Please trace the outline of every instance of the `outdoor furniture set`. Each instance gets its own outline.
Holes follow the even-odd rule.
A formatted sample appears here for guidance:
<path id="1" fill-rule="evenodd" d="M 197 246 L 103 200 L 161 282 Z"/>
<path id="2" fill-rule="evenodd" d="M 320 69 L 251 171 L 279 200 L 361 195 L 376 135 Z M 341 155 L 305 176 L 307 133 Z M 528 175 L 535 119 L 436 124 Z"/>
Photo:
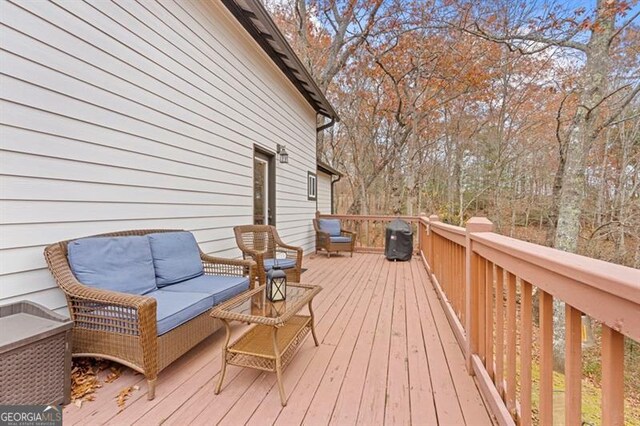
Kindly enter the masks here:
<path id="1" fill-rule="evenodd" d="M 273 226 L 249 225 L 234 228 L 236 239 L 245 259 L 237 260 L 209 256 L 201 251 L 192 233 L 179 230 L 140 230 L 117 232 L 58 242 L 45 248 L 45 258 L 56 282 L 65 294 L 73 326 L 72 355 L 78 357 L 97 357 L 115 361 L 144 374 L 148 384 L 147 398 L 153 400 L 158 373 L 225 324 L 227 338 L 223 349 L 222 370 L 216 393 L 220 392 L 227 363 L 276 372 L 282 404 L 286 403 L 281 377 L 283 369 L 288 363 L 305 336 L 311 331 L 317 346 L 311 301 L 322 287 L 289 283 L 285 300 L 272 299 L 265 286 L 273 271 L 282 269 L 286 274 L 286 280 L 296 283 L 300 281 L 303 249 L 284 244 Z M 230 345 L 229 322 L 235 320 L 253 325 Z M 306 305 L 310 315 L 298 314 Z M 339 232 L 332 228 L 324 228 L 334 233 Z M 336 250 L 335 246 L 328 245 L 329 250 Z M 341 235 L 346 234 L 337 224 Z"/>

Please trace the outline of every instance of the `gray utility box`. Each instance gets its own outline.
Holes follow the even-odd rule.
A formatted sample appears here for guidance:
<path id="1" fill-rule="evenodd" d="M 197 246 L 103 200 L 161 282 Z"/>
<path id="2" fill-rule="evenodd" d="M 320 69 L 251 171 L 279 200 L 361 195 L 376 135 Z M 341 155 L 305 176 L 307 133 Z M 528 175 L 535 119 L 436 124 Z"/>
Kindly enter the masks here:
<path id="1" fill-rule="evenodd" d="M 16 303 L 0 306 L 0 405 L 51 405 L 66 404 L 70 403 L 71 339 L 72 321 L 32 302 L 22 301 Z"/>

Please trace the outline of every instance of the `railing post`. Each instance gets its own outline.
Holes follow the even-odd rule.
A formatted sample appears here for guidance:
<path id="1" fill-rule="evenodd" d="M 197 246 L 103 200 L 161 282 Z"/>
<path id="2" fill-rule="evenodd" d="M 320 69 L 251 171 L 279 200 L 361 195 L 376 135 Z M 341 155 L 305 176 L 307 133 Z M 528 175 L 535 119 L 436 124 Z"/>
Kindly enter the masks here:
<path id="1" fill-rule="evenodd" d="M 440 222 L 440 219 L 438 215 L 429 215 L 429 225 L 428 229 L 429 241 L 429 245 L 428 249 L 429 253 L 429 259 L 428 259 L 432 273 L 436 273 L 434 272 L 435 264 L 434 266 L 435 258 L 435 239 L 433 235 L 432 224 L 436 222 Z"/>
<path id="2" fill-rule="evenodd" d="M 478 327 L 479 323 L 482 319 L 478 317 L 478 302 L 479 304 L 477 283 L 478 279 L 477 272 L 478 255 L 474 254 L 472 250 L 472 245 L 471 234 L 481 232 L 493 232 L 493 223 L 484 217 L 473 217 L 467 221 L 466 228 L 466 258 L 465 262 L 466 276 L 465 288 L 466 302 L 465 310 L 466 314 L 465 328 L 466 336 L 466 344 L 465 353 L 467 369 L 470 375 L 474 374 L 471 361 L 472 354 L 477 353 L 479 340 Z"/>
<path id="3" fill-rule="evenodd" d="M 424 226 L 426 230 L 426 224 L 425 226 L 422 222 L 422 218 L 426 216 L 426 212 L 420 212 L 418 216 L 416 230 L 417 228 L 418 235 L 417 237 L 418 253 L 421 254 L 426 257 L 424 253 L 424 249 L 423 245 L 425 242 L 423 239 L 423 231 L 422 227 Z M 426 237 L 426 233 L 425 231 L 425 235 Z"/>

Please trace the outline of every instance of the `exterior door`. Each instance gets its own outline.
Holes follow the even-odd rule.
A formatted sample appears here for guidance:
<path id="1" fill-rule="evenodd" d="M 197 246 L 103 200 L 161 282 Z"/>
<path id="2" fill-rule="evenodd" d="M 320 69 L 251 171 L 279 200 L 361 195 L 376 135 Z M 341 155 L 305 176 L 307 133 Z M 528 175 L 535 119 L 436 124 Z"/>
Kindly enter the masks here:
<path id="1" fill-rule="evenodd" d="M 254 159 L 254 195 L 253 200 L 254 220 L 254 224 L 259 225 L 269 224 L 274 225 L 274 210 L 275 205 L 274 201 L 274 180 L 273 159 L 266 155 L 256 152 Z"/>

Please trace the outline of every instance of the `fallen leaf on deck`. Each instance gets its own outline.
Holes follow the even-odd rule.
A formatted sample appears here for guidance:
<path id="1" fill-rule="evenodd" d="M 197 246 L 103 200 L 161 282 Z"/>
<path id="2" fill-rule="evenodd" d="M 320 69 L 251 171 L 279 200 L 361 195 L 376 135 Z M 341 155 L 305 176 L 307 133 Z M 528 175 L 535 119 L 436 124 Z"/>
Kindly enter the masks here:
<path id="1" fill-rule="evenodd" d="M 126 401 L 131 395 L 131 393 L 135 390 L 137 390 L 138 386 L 127 386 L 120 391 L 117 397 L 117 403 L 119 408 L 120 406 L 120 411 L 124 410 L 124 408 Z"/>
<path id="2" fill-rule="evenodd" d="M 122 375 L 123 371 L 123 367 L 121 366 L 113 366 L 109 367 L 109 368 L 111 372 L 111 374 L 110 372 L 105 380 L 105 383 L 111 383 L 117 379 Z"/>

